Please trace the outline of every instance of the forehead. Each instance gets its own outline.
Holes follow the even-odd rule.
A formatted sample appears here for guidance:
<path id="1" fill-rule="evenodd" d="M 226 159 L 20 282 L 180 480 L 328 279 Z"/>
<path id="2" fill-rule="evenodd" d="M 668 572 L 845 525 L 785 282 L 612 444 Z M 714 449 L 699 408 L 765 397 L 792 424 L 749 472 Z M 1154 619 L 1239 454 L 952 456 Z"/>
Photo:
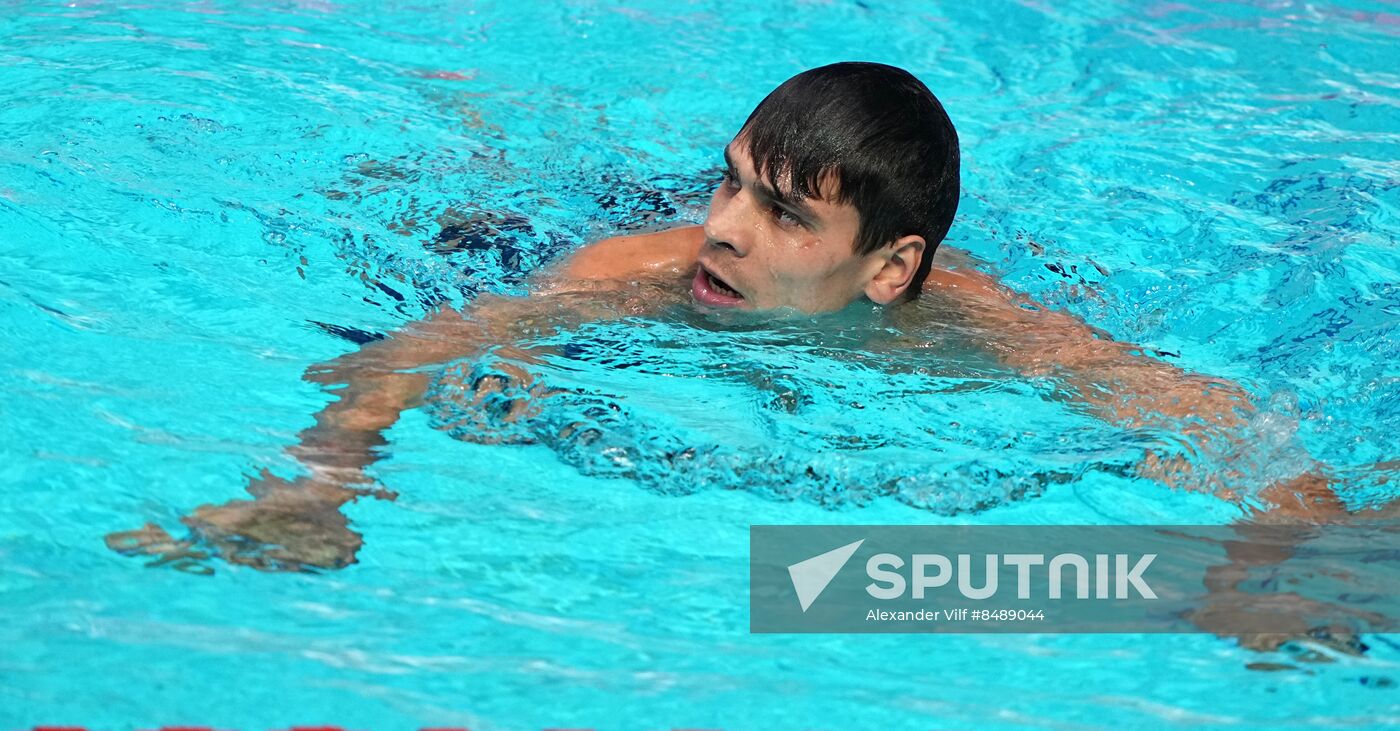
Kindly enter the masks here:
<path id="1" fill-rule="evenodd" d="M 834 173 L 829 173 L 823 177 L 819 186 L 821 197 L 801 197 L 793 194 L 790 178 L 782 176 L 776 181 L 777 191 L 770 191 L 766 175 L 761 180 L 746 145 L 741 138 L 736 138 L 724 148 L 725 159 L 735 167 L 744 186 L 755 186 L 766 192 L 775 192 L 778 196 L 799 202 L 824 219 L 858 219 L 858 213 L 851 203 L 838 201 L 839 181 Z"/>

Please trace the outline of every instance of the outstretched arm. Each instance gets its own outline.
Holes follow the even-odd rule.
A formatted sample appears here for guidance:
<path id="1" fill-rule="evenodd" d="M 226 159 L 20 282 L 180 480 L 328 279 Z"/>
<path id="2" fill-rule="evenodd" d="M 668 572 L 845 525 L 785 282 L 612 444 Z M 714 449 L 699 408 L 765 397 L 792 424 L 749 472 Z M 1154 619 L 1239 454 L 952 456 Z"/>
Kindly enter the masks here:
<path id="1" fill-rule="evenodd" d="M 247 486 L 254 499 L 202 506 L 182 520 L 191 530 L 191 538 L 177 540 L 156 524 L 107 536 L 108 545 L 121 553 L 157 555 L 157 562 L 199 572 L 211 570 L 202 561 L 213 552 L 229 561 L 275 570 L 338 568 L 354 562 L 361 541 L 339 508 L 360 496 L 395 497 L 374 487 L 365 470 L 377 461 L 386 442 L 384 432 L 395 424 L 403 411 L 420 405 L 435 366 L 495 349 L 512 355 L 501 367 L 523 384 L 531 377 L 516 364 L 530 361 L 530 354 L 516 345 L 522 340 L 588 321 L 640 312 L 656 304 L 631 286 L 637 279 L 667 276 L 687 266 L 699 241 L 695 228 L 662 233 L 604 240 L 588 246 L 533 278 L 529 297 L 480 296 L 465 312 L 443 309 L 361 349 L 307 369 L 305 379 L 324 385 L 334 399 L 316 415 L 314 425 L 302 431 L 289 451 L 306 469 L 307 475 L 290 481 L 264 472 Z"/>
<path id="2" fill-rule="evenodd" d="M 303 378 L 323 385 L 335 399 L 316 415 L 314 425 L 298 433 L 298 443 L 287 451 L 306 467 L 317 483 L 341 488 L 342 502 L 358 494 L 352 487 L 371 483 L 364 471 L 379 458 L 378 449 L 385 444 L 383 432 L 394 425 L 403 411 L 420 405 L 434 366 L 480 353 L 497 343 L 507 348 L 535 318 L 543 317 L 552 303 L 545 298 L 525 299 L 483 296 L 465 314 L 451 309 L 439 310 L 380 341 L 367 344 L 361 349 L 309 368 Z"/>
<path id="3" fill-rule="evenodd" d="M 993 278 L 969 267 L 931 273 L 932 284 L 985 332 L 1004 335 L 996 345 L 998 358 L 1025 374 L 1055 376 L 1083 403 L 1109 421 L 1137 427 L 1160 425 L 1185 435 L 1199 451 L 1228 460 L 1245 448 L 1249 420 L 1256 410 L 1247 393 L 1236 383 L 1188 372 L 1148 356 L 1069 315 L 1047 309 L 997 283 Z M 1271 651 L 1295 639 L 1331 647 L 1334 651 L 1355 654 L 1363 648 L 1352 626 L 1311 627 L 1309 616 L 1349 617 L 1356 608 L 1336 607 L 1281 590 L 1270 603 L 1239 588 L 1252 572 L 1290 560 L 1296 547 L 1251 541 L 1254 523 L 1299 522 L 1316 523 L 1395 520 L 1400 517 L 1400 501 L 1360 514 L 1352 515 L 1333 491 L 1324 467 L 1315 464 L 1311 469 L 1289 480 L 1266 485 L 1256 495 L 1274 507 L 1235 526 L 1242 540 L 1226 544 L 1226 562 L 1211 569 L 1205 578 L 1207 595 L 1202 606 L 1192 613 L 1192 620 L 1203 630 L 1237 637 L 1243 647 Z M 1139 473 L 1173 486 L 1209 490 L 1226 499 L 1239 499 L 1218 474 L 1204 475 L 1189 461 L 1150 453 L 1138 467 Z M 1272 627 L 1293 629 L 1266 634 L 1242 632 L 1240 628 L 1258 626 L 1266 614 Z M 1374 465 L 1382 473 L 1395 465 Z"/>
<path id="4" fill-rule="evenodd" d="M 1139 427 L 1162 425 L 1186 436 L 1202 452 L 1227 457 L 1244 448 L 1245 429 L 1256 410 L 1246 391 L 1232 381 L 1191 373 L 1141 353 L 1138 348 L 1119 342 L 1071 315 L 1047 309 L 969 266 L 952 270 L 938 269 L 931 273 L 929 286 L 958 306 L 961 313 L 990 333 L 999 336 L 994 345 L 998 359 L 1026 374 L 1059 378 L 1076 398 L 1108 421 Z M 1271 516 L 1325 521 L 1346 514 L 1319 468 L 1292 479 L 1265 487 L 1258 495 L 1275 506 Z M 1152 453 L 1139 466 L 1140 473 L 1172 485 L 1212 491 L 1230 500 L 1239 498 L 1217 475 L 1203 475 L 1187 460 Z"/>
<path id="5" fill-rule="evenodd" d="M 364 471 L 381 457 L 380 448 L 387 443 L 382 433 L 396 422 L 403 411 L 420 403 L 431 376 L 428 367 L 471 355 L 510 335 L 524 318 L 525 300 L 483 298 L 465 315 L 449 308 L 435 313 L 361 349 L 309 368 L 304 378 L 324 385 L 334 399 L 315 416 L 315 423 L 298 434 L 298 442 L 287 450 L 305 469 L 305 476 L 287 480 L 264 470 L 247 485 L 251 498 L 201 506 L 181 521 L 190 529 L 190 537 L 178 540 L 156 524 L 107 536 L 108 546 L 126 555 L 156 555 L 155 563 L 200 573 L 213 571 L 204 561 L 213 553 L 226 560 L 268 570 L 305 570 L 311 568 L 339 568 L 354 562 L 362 537 L 351 529 L 340 507 L 360 496 L 395 497 L 375 487 Z M 529 306 L 540 307 L 544 303 L 531 299 Z"/>
<path id="6" fill-rule="evenodd" d="M 480 296 L 465 313 L 442 309 L 378 342 L 307 370 L 306 379 L 325 385 L 338 398 L 317 414 L 315 425 L 297 435 L 300 443 L 288 450 L 323 483 L 345 488 L 370 482 L 363 471 L 377 459 L 377 449 L 385 444 L 381 433 L 393 425 L 403 411 L 419 405 L 429 382 L 432 367 L 493 349 L 507 352 L 515 362 L 529 362 L 530 355 L 516 345 L 527 337 L 647 308 L 657 303 L 644 297 L 617 296 L 620 290 L 633 290 L 636 279 L 672 276 L 690 265 L 702 236 L 697 228 L 681 228 L 657 233 L 607 239 L 590 245 L 532 277 L 530 297 Z M 512 376 L 525 382 L 530 377 L 517 367 Z M 337 495 L 347 500 L 359 493 L 347 489 Z"/>

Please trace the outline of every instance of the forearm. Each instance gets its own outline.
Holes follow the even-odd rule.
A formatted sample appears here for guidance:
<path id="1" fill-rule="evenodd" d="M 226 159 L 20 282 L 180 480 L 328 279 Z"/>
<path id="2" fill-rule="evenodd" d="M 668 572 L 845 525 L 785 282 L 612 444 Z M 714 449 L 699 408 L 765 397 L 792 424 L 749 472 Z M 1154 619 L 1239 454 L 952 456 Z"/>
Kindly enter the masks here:
<path id="1" fill-rule="evenodd" d="M 1171 441 L 1149 447 L 1137 473 L 1173 486 L 1210 492 L 1228 499 L 1242 500 L 1242 487 L 1261 500 L 1279 507 L 1274 514 L 1313 519 L 1342 511 L 1324 472 L 1303 453 L 1290 456 L 1303 467 L 1283 479 L 1261 485 L 1258 469 L 1271 472 L 1280 465 L 1253 457 L 1258 448 L 1251 430 L 1257 411 L 1247 391 L 1232 381 L 1192 373 L 1142 353 L 1140 349 L 1115 340 L 1068 314 L 1049 310 L 977 273 L 945 274 L 946 284 L 957 289 L 963 315 L 991 335 L 991 347 L 1001 362 L 1029 376 L 1054 380 L 1057 392 L 1103 420 L 1135 429 L 1161 430 Z"/>
<path id="2" fill-rule="evenodd" d="M 323 386 L 334 399 L 315 415 L 315 423 L 298 434 L 298 441 L 287 452 L 308 468 L 317 482 L 347 486 L 368 482 L 363 471 L 382 456 L 380 450 L 387 442 L 383 434 L 398 421 L 402 412 L 419 404 L 432 378 L 426 369 L 468 355 L 483 347 L 495 328 L 490 323 L 493 309 L 499 309 L 494 300 L 488 300 L 465 316 L 453 310 L 439 311 L 361 349 L 309 368 L 303 378 Z"/>
<path id="3" fill-rule="evenodd" d="M 1348 514 L 1345 507 L 1332 488 L 1333 479 L 1326 467 L 1311 458 L 1301 444 L 1290 442 L 1268 446 L 1261 443 L 1255 420 L 1257 410 L 1248 395 L 1237 383 L 1194 374 L 1140 355 L 1125 355 L 1103 361 L 1098 367 L 1066 370 L 1066 382 L 1079 399 L 1107 420 L 1135 428 L 1152 427 L 1170 431 L 1175 442 L 1149 451 L 1137 467 L 1138 474 L 1176 487 L 1205 491 L 1246 505 L 1254 520 L 1328 522 Z"/>
<path id="4" fill-rule="evenodd" d="M 525 363 L 533 357 L 530 347 L 520 347 L 522 339 L 543 336 L 584 322 L 647 313 L 665 302 L 675 288 L 669 280 L 687 268 L 704 235 L 694 226 L 655 234 L 611 239 L 591 245 L 532 276 L 530 297 L 480 296 L 465 314 L 446 309 L 364 348 L 308 370 L 307 379 L 324 385 L 337 397 L 316 416 L 315 424 L 298 435 L 300 442 L 288 451 L 317 475 L 342 486 L 366 481 L 362 472 L 378 459 L 384 431 L 393 425 L 403 411 L 418 404 L 431 380 L 424 368 L 495 349 Z M 511 376 L 529 380 L 522 369 Z"/>
<path id="5" fill-rule="evenodd" d="M 996 354 L 1002 363 L 1029 376 L 1053 379 L 1060 393 L 1106 421 L 1136 428 L 1165 426 L 1197 442 L 1236 432 L 1246 426 L 1256 410 L 1247 391 L 1234 382 L 1190 372 L 1145 354 L 1137 348 L 1121 343 L 1066 314 L 1046 311 L 1022 312 L 1014 314 L 1021 321 L 989 323 L 997 330 Z"/>
<path id="6" fill-rule="evenodd" d="M 363 471 L 379 458 L 379 448 L 387 444 L 383 432 L 395 424 L 403 411 L 415 405 L 428 386 L 429 376 L 423 373 L 388 371 L 346 379 L 343 387 L 336 391 L 336 399 L 316 415 L 315 424 L 298 434 L 298 442 L 288 452 L 319 476 L 324 476 L 344 485 L 363 480 Z"/>
<path id="7" fill-rule="evenodd" d="M 540 350 L 520 341 L 524 338 L 536 338 L 587 320 L 603 319 L 618 314 L 607 302 L 608 295 L 586 292 L 540 293 L 524 298 L 483 296 L 464 314 L 449 310 L 440 311 L 362 349 L 308 369 L 306 379 L 323 385 L 334 399 L 316 415 L 314 425 L 298 433 L 298 443 L 287 450 L 321 481 L 344 486 L 370 482 L 363 472 L 382 456 L 381 449 L 387 443 L 383 433 L 395 424 L 403 412 L 421 404 L 432 379 L 431 369 L 458 359 L 479 356 L 490 349 L 513 360 L 503 370 L 524 382 L 530 378 L 521 365 L 533 362 Z"/>

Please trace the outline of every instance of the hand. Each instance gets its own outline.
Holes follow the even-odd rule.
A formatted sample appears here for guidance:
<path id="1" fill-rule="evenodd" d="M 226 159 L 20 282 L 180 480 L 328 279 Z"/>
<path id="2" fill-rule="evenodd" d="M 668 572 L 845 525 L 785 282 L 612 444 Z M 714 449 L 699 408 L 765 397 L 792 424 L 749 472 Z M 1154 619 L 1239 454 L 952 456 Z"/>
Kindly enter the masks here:
<path id="1" fill-rule="evenodd" d="M 541 413 L 545 399 L 562 391 L 550 387 L 517 362 L 501 361 L 488 365 L 463 363 L 443 375 L 427 404 L 437 425 L 457 438 L 484 444 L 531 444 L 538 440 L 537 425 L 531 421 Z"/>
<path id="2" fill-rule="evenodd" d="M 1386 619 L 1379 615 L 1336 606 L 1306 598 L 1295 593 L 1284 593 L 1265 596 L 1234 591 L 1209 594 L 1206 605 L 1190 614 L 1190 620 L 1200 628 L 1223 638 L 1235 638 L 1241 647 L 1260 652 L 1276 652 L 1291 644 L 1322 646 L 1338 653 L 1360 657 L 1369 648 L 1361 641 L 1356 627 L 1337 624 L 1310 626 L 1306 618 L 1343 613 L 1362 618 L 1377 626 Z M 1300 659 L 1311 661 L 1329 661 L 1325 654 L 1313 652 L 1301 655 Z M 1250 626 L 1267 626 L 1276 630 L 1271 632 L 1248 632 L 1241 629 Z"/>
<path id="3" fill-rule="evenodd" d="M 348 528 L 348 519 L 338 510 L 341 505 L 367 491 L 357 491 L 308 477 L 289 482 L 265 473 L 248 487 L 258 499 L 232 501 L 222 505 L 204 505 L 181 521 L 189 528 L 189 537 L 180 541 L 153 523 L 136 530 L 112 533 L 106 537 L 107 546 L 124 555 L 146 555 L 156 557 L 148 566 L 166 566 L 198 574 L 214 573 L 207 560 L 213 556 L 266 571 L 310 571 L 318 569 L 339 569 L 354 563 L 363 539 L 360 534 Z"/>

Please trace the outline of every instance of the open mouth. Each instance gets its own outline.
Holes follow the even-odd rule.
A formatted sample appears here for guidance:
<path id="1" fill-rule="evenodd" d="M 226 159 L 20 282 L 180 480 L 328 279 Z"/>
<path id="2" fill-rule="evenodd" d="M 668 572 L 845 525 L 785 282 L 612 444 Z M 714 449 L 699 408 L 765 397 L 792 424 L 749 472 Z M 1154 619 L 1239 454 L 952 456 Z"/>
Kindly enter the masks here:
<path id="1" fill-rule="evenodd" d="M 696 275 L 692 283 L 692 293 L 696 300 L 703 304 L 720 307 L 736 307 L 744 301 L 744 296 L 708 270 L 701 264 L 697 269 Z"/>

